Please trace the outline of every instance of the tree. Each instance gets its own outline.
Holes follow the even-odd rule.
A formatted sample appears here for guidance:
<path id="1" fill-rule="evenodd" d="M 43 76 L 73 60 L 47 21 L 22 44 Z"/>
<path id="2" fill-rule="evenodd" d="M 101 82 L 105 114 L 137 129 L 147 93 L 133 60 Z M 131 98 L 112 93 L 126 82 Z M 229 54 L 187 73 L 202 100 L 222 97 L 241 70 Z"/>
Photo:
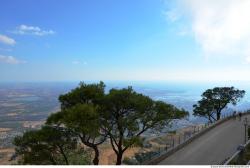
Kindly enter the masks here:
<path id="1" fill-rule="evenodd" d="M 70 163 L 69 159 L 69 155 L 68 155 L 70 151 L 75 151 L 77 148 L 77 140 L 73 134 L 66 129 L 59 128 L 47 126 L 45 126 L 38 130 L 29 131 L 20 136 L 15 137 L 14 142 L 13 142 L 16 147 L 16 155 L 21 157 L 20 161 L 22 165 L 23 164 L 47 165 L 54 164 L 52 165 L 64 164 L 69 165 Z"/>
<path id="2" fill-rule="evenodd" d="M 112 147 L 117 156 L 117 164 L 121 164 L 123 153 L 129 148 L 141 144 L 141 134 L 150 129 L 160 129 L 168 125 L 171 120 L 177 118 L 181 118 L 188 114 L 186 111 L 178 109 L 172 105 L 159 101 L 154 101 L 148 97 L 137 93 L 130 87 L 126 89 L 116 90 L 118 89 L 111 89 L 107 95 L 104 91 L 105 87 L 103 81 L 98 84 L 88 84 L 80 83 L 79 87 L 66 94 L 60 96 L 59 100 L 61 103 L 61 111 L 53 114 L 47 119 L 47 124 L 68 129 L 76 135 L 77 135 L 79 140 L 85 145 L 93 149 L 94 155 L 93 164 L 99 164 L 99 153 L 98 146 L 104 142 L 108 138 L 110 141 Z"/>
<path id="3" fill-rule="evenodd" d="M 98 165 L 99 161 L 99 154 L 98 145 L 102 144 L 106 139 L 106 136 L 102 136 L 100 130 L 100 122 L 98 113 L 96 107 L 90 104 L 78 104 L 70 108 L 65 109 L 65 110 L 52 115 L 48 118 L 47 123 L 48 124 L 56 123 L 60 123 L 61 125 L 59 126 L 65 127 L 78 136 L 78 137 L 83 144 L 93 149 L 95 156 L 94 154 L 93 164 Z"/>
<path id="4" fill-rule="evenodd" d="M 194 113 L 192 113 L 196 116 L 202 116 L 208 118 L 210 121 L 211 122 L 215 120 L 219 120 L 220 119 L 222 110 L 227 107 L 228 104 L 236 105 L 240 100 L 240 99 L 244 97 L 245 93 L 245 91 L 236 89 L 233 87 L 214 87 L 216 88 L 206 90 L 202 95 L 202 99 L 195 105 L 193 106 L 194 108 Z"/>
<path id="5" fill-rule="evenodd" d="M 203 99 L 197 102 L 199 103 L 192 106 L 194 107 L 193 114 L 195 116 L 204 117 L 208 119 L 211 123 L 216 120 L 214 116 L 215 116 L 215 111 L 213 105 L 210 103 L 209 103 L 207 99 Z"/>
<path id="6" fill-rule="evenodd" d="M 146 131 L 150 129 L 160 129 L 168 125 L 171 120 L 184 117 L 189 114 L 186 111 L 178 109 L 172 105 L 159 101 L 154 101 L 148 97 L 137 93 L 133 91 L 132 87 L 127 87 L 129 88 L 119 90 L 117 89 L 111 89 L 109 93 L 106 97 L 101 111 L 102 113 L 102 128 L 109 138 L 113 149 L 117 156 L 116 160 L 116 164 L 119 165 L 122 163 L 122 158 L 125 151 L 129 148 L 141 144 L 141 135 Z"/>
<path id="7" fill-rule="evenodd" d="M 105 141 L 106 137 L 101 131 L 100 126 L 100 117 L 98 113 L 98 107 L 103 101 L 104 95 L 104 90 L 105 86 L 103 82 L 101 82 L 98 84 L 86 84 L 82 82 L 77 88 L 72 90 L 68 93 L 60 96 L 59 100 L 61 103 L 61 111 L 53 114 L 47 118 L 47 124 L 60 126 L 61 127 L 65 127 L 69 129 L 76 134 L 81 142 L 85 145 L 93 149 L 94 155 L 93 164 L 98 165 L 99 161 L 99 154 L 98 145 L 102 144 Z"/>

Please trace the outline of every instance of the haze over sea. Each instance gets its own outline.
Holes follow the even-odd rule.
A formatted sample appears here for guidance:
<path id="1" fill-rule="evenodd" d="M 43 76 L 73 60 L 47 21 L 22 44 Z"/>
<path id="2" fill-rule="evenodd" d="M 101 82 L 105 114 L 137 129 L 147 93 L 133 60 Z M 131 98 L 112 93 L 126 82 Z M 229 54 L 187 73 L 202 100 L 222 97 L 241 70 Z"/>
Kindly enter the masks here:
<path id="1" fill-rule="evenodd" d="M 107 88 L 112 87 L 120 87 L 133 86 L 134 89 L 139 92 L 149 96 L 156 100 L 161 100 L 168 103 L 172 104 L 180 108 L 184 108 L 184 109 L 189 111 L 191 120 L 196 119 L 192 114 L 192 107 L 197 101 L 201 99 L 201 94 L 207 89 L 216 87 L 229 86 L 233 86 L 237 88 L 242 90 L 242 89 L 246 91 L 245 97 L 235 106 L 229 106 L 225 111 L 239 110 L 243 111 L 249 109 L 250 109 L 250 82 L 244 81 L 239 81 L 211 82 L 188 82 L 182 81 L 184 82 L 177 81 L 173 82 L 173 81 L 169 82 L 165 81 L 159 82 L 148 82 L 150 81 L 142 82 L 144 81 L 137 82 L 107 82 Z"/>
<path id="2" fill-rule="evenodd" d="M 238 82 L 234 81 L 230 82 L 199 82 L 161 81 L 104 81 L 106 88 L 107 93 L 111 88 L 122 88 L 132 86 L 134 90 L 138 92 L 146 95 L 156 100 L 161 100 L 168 103 L 172 104 L 180 108 L 184 108 L 190 112 L 190 120 L 195 119 L 192 115 L 192 106 L 201 98 L 201 94 L 207 89 L 212 88 L 218 86 L 233 86 L 239 89 L 242 89 L 246 91 L 245 97 L 239 102 L 237 106 L 229 106 L 229 109 L 241 110 L 245 110 L 250 109 L 250 82 Z M 1 100 L 5 97 L 5 101 L 6 99 L 15 97 L 14 101 L 31 102 L 37 102 L 41 101 L 41 97 L 42 93 L 46 93 L 44 101 L 52 99 L 55 100 L 50 110 L 45 108 L 44 113 L 48 113 L 52 109 L 59 109 L 59 103 L 57 100 L 59 95 L 65 93 L 78 86 L 79 81 L 72 81 L 70 82 L 4 82 L 0 83 L 0 92 L 12 93 L 11 91 L 16 90 L 15 95 L 1 94 Z M 84 81 L 87 83 L 96 83 L 100 81 Z M 6 113 L 13 111 L 10 107 Z M 39 108 L 44 109 L 42 103 Z M 44 103 L 45 107 L 48 103 Z"/>

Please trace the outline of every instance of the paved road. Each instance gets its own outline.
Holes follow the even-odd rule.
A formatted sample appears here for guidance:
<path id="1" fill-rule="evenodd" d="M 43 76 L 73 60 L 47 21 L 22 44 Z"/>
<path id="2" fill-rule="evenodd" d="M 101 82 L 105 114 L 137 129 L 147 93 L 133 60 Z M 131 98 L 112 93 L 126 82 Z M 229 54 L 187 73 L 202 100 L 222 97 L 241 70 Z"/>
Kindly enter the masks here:
<path id="1" fill-rule="evenodd" d="M 246 116 L 243 116 L 241 122 L 237 117 L 237 120 L 232 119 L 223 123 L 216 127 L 212 129 L 186 146 L 167 158 L 158 164 L 165 165 L 209 165 L 220 164 L 222 161 L 231 156 L 235 153 L 237 148 L 239 144 L 244 144 L 244 128 L 243 119 L 248 116 L 248 121 L 250 121 L 250 115 Z"/>

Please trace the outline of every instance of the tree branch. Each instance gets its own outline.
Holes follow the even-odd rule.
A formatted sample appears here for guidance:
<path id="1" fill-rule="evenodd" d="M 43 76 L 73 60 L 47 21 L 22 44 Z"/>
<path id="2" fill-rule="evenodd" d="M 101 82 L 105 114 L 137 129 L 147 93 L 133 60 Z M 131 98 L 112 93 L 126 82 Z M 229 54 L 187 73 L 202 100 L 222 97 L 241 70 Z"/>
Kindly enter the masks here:
<path id="1" fill-rule="evenodd" d="M 110 137 L 111 145 L 116 154 L 118 154 L 118 150 L 116 149 L 114 145 L 112 137 L 111 139 Z"/>

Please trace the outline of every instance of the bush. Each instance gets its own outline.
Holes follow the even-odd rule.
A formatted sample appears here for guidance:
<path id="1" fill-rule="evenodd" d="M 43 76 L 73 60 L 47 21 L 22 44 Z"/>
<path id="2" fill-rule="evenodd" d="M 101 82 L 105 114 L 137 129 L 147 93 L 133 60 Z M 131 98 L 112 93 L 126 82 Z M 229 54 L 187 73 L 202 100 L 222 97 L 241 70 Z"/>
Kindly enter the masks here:
<path id="1" fill-rule="evenodd" d="M 125 157 L 123 161 L 124 164 L 129 165 L 137 165 L 138 163 L 136 159 L 135 158 L 131 158 Z"/>

